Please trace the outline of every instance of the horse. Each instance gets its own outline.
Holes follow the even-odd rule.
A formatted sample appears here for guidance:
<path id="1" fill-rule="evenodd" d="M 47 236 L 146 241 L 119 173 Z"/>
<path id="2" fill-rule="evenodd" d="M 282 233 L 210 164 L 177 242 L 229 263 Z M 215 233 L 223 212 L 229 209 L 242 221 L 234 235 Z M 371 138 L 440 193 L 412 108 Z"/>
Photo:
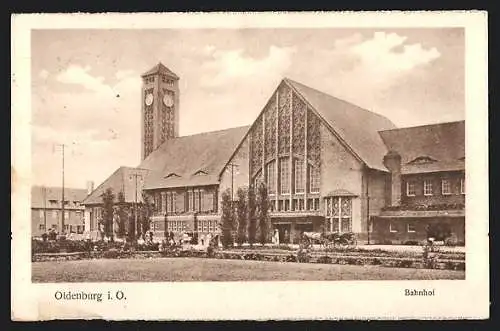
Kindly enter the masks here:
<path id="1" fill-rule="evenodd" d="M 326 243 L 325 238 L 323 233 L 317 232 L 303 232 L 302 236 L 302 240 L 308 248 L 312 244 L 316 243 L 320 245 L 321 246 L 325 246 L 326 248 Z"/>

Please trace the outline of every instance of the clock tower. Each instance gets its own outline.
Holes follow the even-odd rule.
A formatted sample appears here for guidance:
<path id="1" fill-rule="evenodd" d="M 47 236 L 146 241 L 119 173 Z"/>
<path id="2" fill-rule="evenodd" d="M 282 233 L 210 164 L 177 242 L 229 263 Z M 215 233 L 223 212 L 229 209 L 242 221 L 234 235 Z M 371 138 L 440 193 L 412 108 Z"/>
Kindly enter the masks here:
<path id="1" fill-rule="evenodd" d="M 179 77 L 160 62 L 160 63 L 142 75 L 142 96 L 141 100 L 142 106 L 142 113 L 141 117 L 142 121 L 141 137 L 142 143 L 142 150 L 141 155 L 143 160 L 164 142 L 169 139 L 178 137 L 179 127 Z"/>

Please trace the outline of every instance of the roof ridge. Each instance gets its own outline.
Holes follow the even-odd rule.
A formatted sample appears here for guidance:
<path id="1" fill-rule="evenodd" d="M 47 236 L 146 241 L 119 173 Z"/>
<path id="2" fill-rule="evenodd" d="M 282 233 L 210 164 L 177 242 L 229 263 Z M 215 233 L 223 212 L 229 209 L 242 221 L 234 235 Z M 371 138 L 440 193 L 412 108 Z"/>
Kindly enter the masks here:
<path id="1" fill-rule="evenodd" d="M 216 130 L 212 131 L 201 132 L 188 135 L 179 136 L 172 139 L 165 140 L 164 144 L 163 142 L 158 148 L 158 149 L 166 143 L 170 141 L 173 141 L 181 139 L 187 138 L 204 135 L 216 133 L 238 129 L 248 128 L 251 126 L 249 125 L 245 125 L 243 126 L 233 127 L 229 128 Z"/>
<path id="2" fill-rule="evenodd" d="M 317 89 L 294 80 L 284 76 L 283 80 L 288 82 L 292 84 L 297 84 L 301 85 L 318 93 L 320 93 L 336 100 L 350 105 L 355 107 L 362 111 L 375 115 L 385 120 L 392 122 L 389 118 L 383 115 L 367 109 L 348 101 L 337 97 L 323 91 Z"/>
<path id="3" fill-rule="evenodd" d="M 120 171 L 125 168 L 125 166 L 121 166 L 118 168 L 110 175 L 97 186 L 93 191 L 88 194 L 87 195 L 83 201 L 83 202 L 93 195 L 93 193 L 97 191 L 99 189 L 111 178 Z"/>
<path id="4" fill-rule="evenodd" d="M 384 132 L 402 130 L 416 129 L 420 128 L 436 126 L 443 125 L 452 124 L 456 124 L 461 122 L 465 122 L 465 120 L 456 120 L 458 121 L 441 122 L 437 123 L 425 124 L 415 126 L 403 127 L 396 128 L 392 129 L 382 130 L 378 132 Z"/>

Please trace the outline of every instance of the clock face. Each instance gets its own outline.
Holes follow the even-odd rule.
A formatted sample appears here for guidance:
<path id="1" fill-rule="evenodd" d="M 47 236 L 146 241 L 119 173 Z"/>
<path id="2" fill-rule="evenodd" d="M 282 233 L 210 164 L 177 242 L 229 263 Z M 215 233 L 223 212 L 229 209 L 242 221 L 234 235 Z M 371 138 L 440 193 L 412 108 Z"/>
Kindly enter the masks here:
<path id="1" fill-rule="evenodd" d="M 146 95 L 145 100 L 146 105 L 149 106 L 153 103 L 153 94 L 150 93 Z"/>
<path id="2" fill-rule="evenodd" d="M 165 94 L 163 98 L 163 100 L 164 104 L 168 107 L 172 107 L 174 102 L 173 97 L 171 94 Z"/>

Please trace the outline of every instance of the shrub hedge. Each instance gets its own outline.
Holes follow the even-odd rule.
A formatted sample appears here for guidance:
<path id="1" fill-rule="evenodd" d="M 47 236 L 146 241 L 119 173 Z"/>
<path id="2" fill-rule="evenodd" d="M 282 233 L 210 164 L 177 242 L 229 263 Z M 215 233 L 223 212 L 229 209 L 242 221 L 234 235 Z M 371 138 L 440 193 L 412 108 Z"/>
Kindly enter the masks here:
<path id="1" fill-rule="evenodd" d="M 305 250 L 299 250 L 292 254 L 289 250 L 278 252 L 272 252 L 261 250 L 254 251 L 240 250 L 233 250 L 221 251 L 211 248 L 206 251 L 190 250 L 182 250 L 178 247 L 168 247 L 160 252 L 157 244 L 144 244 L 134 245 L 119 243 L 112 243 L 62 240 L 58 241 L 44 241 L 32 240 L 32 261 L 72 260 L 86 258 L 107 258 L 111 259 L 122 258 L 175 257 L 185 257 L 208 258 L 260 261 L 288 262 L 361 265 L 378 265 L 390 267 L 446 269 L 453 270 L 465 270 L 465 255 L 458 253 L 446 253 L 436 252 L 430 256 L 415 252 L 411 253 L 391 252 L 380 250 L 364 250 L 357 248 L 344 249 L 330 254 L 312 252 Z"/>

